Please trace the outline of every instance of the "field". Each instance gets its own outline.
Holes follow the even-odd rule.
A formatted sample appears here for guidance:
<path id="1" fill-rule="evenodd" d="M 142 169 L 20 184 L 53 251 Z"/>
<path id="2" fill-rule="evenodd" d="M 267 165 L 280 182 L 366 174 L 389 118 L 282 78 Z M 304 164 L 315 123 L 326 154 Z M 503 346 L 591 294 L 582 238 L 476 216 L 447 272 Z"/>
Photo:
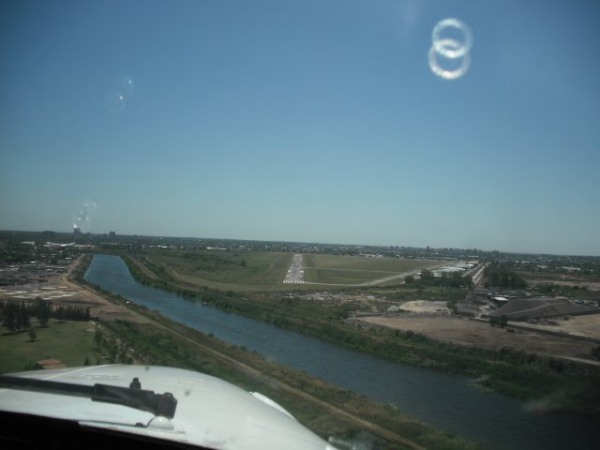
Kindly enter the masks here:
<path id="1" fill-rule="evenodd" d="M 555 318 L 551 321 L 547 323 L 529 324 L 531 323 L 526 324 L 527 327 L 534 330 L 537 329 L 562 333 L 575 336 L 600 340 L 600 314 L 590 314 L 592 315 L 570 316 Z"/>
<path id="2" fill-rule="evenodd" d="M 261 252 L 190 251 L 182 252 L 155 251 L 142 255 L 135 255 L 134 261 L 139 269 L 143 271 L 145 276 L 158 279 L 165 276 L 194 287 L 206 287 L 214 289 L 238 291 L 279 290 L 307 290 L 322 289 L 322 283 L 341 287 L 396 284 L 402 281 L 403 277 L 423 268 L 431 268 L 441 265 L 441 261 L 423 260 L 406 260 L 391 258 L 376 258 L 310 254 L 304 255 L 304 284 L 284 284 L 283 281 L 292 259 L 292 253 Z"/>
<path id="3" fill-rule="evenodd" d="M 574 340 L 567 337 L 553 336 L 523 329 L 512 329 L 511 333 L 506 328 L 492 327 L 488 323 L 443 315 L 407 314 L 391 317 L 368 317 L 360 320 L 368 323 L 405 331 L 410 331 L 422 334 L 432 339 L 467 346 L 475 346 L 488 349 L 497 350 L 504 348 L 513 348 L 520 351 L 566 358 L 583 358 L 591 361 L 591 351 L 597 344 L 579 340 Z M 600 315 L 583 317 L 586 324 L 597 325 Z"/>
<path id="4" fill-rule="evenodd" d="M 206 286 L 215 289 L 240 291 L 262 289 L 274 286 L 280 287 L 290 263 L 292 254 L 286 253 L 262 252 L 252 252 L 236 253 L 220 251 L 187 251 L 185 252 L 154 252 L 135 259 L 157 275 L 165 274 L 181 282 L 194 286 L 202 287 Z"/>
<path id="5" fill-rule="evenodd" d="M 31 369 L 36 362 L 43 359 L 58 359 L 68 366 L 82 366 L 87 357 L 91 364 L 95 363 L 98 357 L 94 342 L 94 327 L 86 322 L 59 322 L 51 321 L 47 328 L 35 328 L 37 336 L 35 341 L 31 342 L 27 331 L 16 334 L 7 334 L 5 328 L 0 328 L 3 332 L 0 336 L 0 373 L 15 372 Z"/>
<path id="6" fill-rule="evenodd" d="M 575 304 L 566 298 L 534 298 L 532 299 L 522 299 L 510 302 L 491 312 L 490 316 L 500 317 L 504 315 L 510 320 L 525 320 L 529 318 L 555 317 L 558 316 L 573 315 L 597 311 L 596 307 Z"/>
<path id="7" fill-rule="evenodd" d="M 354 256 L 320 255 L 311 255 L 304 255 L 305 279 L 306 283 L 341 284 L 378 285 L 388 283 L 397 283 L 402 281 L 403 277 L 424 268 L 430 268 L 441 265 L 441 261 L 423 260 L 409 260 L 390 258 L 374 258 Z"/>

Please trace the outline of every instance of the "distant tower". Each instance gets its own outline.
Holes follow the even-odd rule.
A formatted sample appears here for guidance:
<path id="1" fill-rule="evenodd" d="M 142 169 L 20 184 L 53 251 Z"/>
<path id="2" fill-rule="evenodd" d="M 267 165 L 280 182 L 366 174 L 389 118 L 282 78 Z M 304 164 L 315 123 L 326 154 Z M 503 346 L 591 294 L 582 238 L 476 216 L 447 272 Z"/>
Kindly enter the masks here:
<path id="1" fill-rule="evenodd" d="M 76 225 L 74 225 L 73 233 L 75 238 L 79 238 L 81 236 L 81 232 L 80 228 Z"/>

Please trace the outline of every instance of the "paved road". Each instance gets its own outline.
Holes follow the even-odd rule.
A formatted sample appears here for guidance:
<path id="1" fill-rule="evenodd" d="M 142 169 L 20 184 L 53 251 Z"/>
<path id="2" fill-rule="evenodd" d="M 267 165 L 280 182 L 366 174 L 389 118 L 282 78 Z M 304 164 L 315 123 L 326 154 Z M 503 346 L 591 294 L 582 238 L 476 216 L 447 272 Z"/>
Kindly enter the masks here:
<path id="1" fill-rule="evenodd" d="M 489 265 L 489 263 L 485 263 L 477 266 L 471 270 L 466 273 L 465 276 L 471 275 L 473 283 L 475 287 L 477 287 L 483 278 L 485 268 Z"/>
<path id="2" fill-rule="evenodd" d="M 282 283 L 304 284 L 304 280 L 303 255 L 299 254 L 295 254 L 292 259 L 292 261 L 288 270 L 285 278 Z"/>

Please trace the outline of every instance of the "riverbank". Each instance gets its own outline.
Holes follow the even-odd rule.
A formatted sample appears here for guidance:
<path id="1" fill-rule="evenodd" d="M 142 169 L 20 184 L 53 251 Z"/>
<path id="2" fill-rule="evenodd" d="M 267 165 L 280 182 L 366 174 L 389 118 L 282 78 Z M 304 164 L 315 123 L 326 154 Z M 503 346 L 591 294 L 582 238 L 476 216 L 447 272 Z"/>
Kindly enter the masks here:
<path id="1" fill-rule="evenodd" d="M 552 401 L 551 410 L 584 413 L 600 419 L 600 370 L 573 362 L 531 354 L 508 348 L 497 350 L 469 347 L 430 339 L 421 334 L 364 325 L 348 319 L 353 311 L 353 304 L 325 304 L 305 301 L 288 295 L 258 294 L 242 296 L 232 292 L 224 293 L 207 289 L 198 290 L 176 282 L 163 273 L 158 281 L 149 279 L 138 267 L 142 263 L 134 264 L 131 257 L 124 257 L 130 271 L 138 282 L 173 292 L 191 300 L 206 302 L 221 309 L 273 324 L 281 328 L 293 330 L 343 347 L 402 363 L 423 367 L 474 378 L 484 387 L 525 400 L 536 401 L 546 398 L 557 398 L 556 393 L 567 391 L 571 394 L 558 396 L 560 401 Z"/>

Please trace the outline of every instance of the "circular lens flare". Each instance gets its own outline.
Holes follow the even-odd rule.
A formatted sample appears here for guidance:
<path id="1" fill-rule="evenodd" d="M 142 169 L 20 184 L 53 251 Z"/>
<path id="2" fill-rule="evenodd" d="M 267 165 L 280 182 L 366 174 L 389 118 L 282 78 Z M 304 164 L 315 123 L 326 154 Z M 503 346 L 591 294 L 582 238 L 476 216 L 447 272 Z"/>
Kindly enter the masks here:
<path id="1" fill-rule="evenodd" d="M 435 75 L 447 80 L 454 80 L 460 78 L 467 72 L 470 66 L 470 55 L 468 54 L 463 55 L 460 59 L 460 63 L 458 67 L 453 69 L 443 68 L 439 61 L 442 59 L 450 59 L 454 60 L 459 58 L 448 58 L 439 54 L 432 45 L 429 54 L 429 64 L 430 68 Z"/>
<path id="2" fill-rule="evenodd" d="M 432 32 L 432 42 L 437 52 L 448 58 L 458 58 L 463 56 L 469 52 L 472 46 L 473 42 L 472 34 L 468 26 L 459 20 L 454 18 L 448 18 L 437 23 Z M 455 29 L 459 31 L 462 36 L 462 41 L 444 35 L 446 31 L 451 29 Z M 455 45 L 447 45 L 451 40 Z"/>
<path id="3" fill-rule="evenodd" d="M 432 32 L 432 45 L 429 51 L 428 58 L 429 66 L 432 72 L 441 78 L 448 80 L 454 80 L 464 76 L 469 69 L 471 60 L 470 57 L 470 51 L 473 44 L 473 36 L 471 31 L 468 26 L 458 19 L 452 18 L 447 18 L 437 23 Z"/>

